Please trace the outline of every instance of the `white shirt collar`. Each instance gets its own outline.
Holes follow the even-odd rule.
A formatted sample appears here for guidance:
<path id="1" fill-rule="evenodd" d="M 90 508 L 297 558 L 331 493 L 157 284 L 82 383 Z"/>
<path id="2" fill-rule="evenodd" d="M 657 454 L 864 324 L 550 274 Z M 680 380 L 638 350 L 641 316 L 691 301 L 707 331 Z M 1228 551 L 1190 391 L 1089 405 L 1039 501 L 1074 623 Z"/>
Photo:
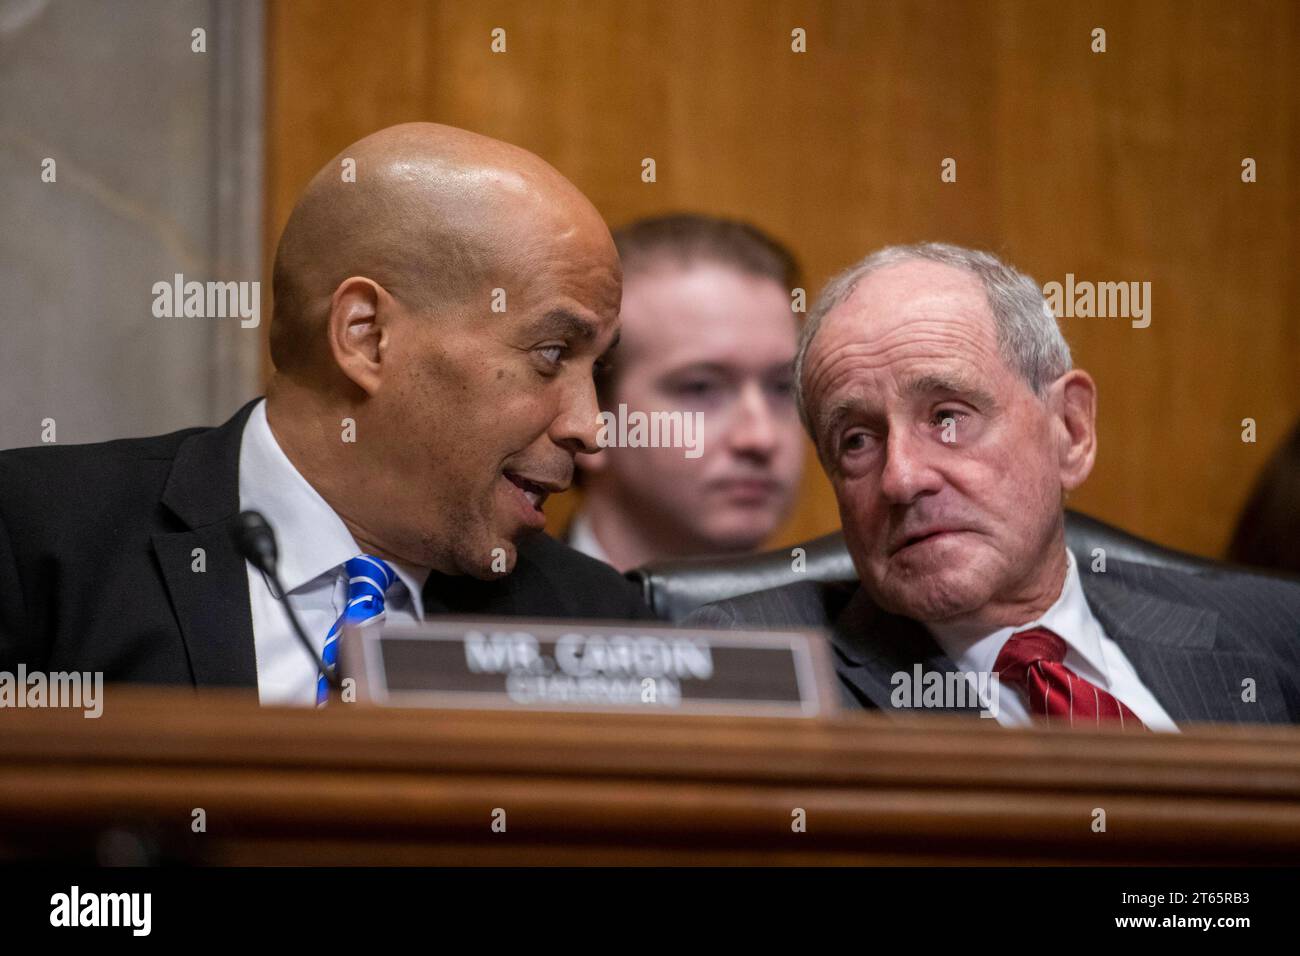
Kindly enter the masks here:
<path id="1" fill-rule="evenodd" d="M 259 510 L 275 532 L 278 546 L 280 578 L 289 594 L 342 565 L 362 552 L 340 517 L 293 465 L 277 442 L 267 420 L 263 399 L 250 412 L 241 440 L 239 479 L 240 510 Z M 405 586 L 417 618 L 423 619 L 422 587 L 430 571 L 389 560 L 389 564 Z"/>
<path id="2" fill-rule="evenodd" d="M 574 549 L 607 564 L 611 563 L 609 557 L 597 538 L 590 517 L 583 511 L 579 510 L 571 520 L 568 533 L 568 544 Z"/>
<path id="3" fill-rule="evenodd" d="M 1101 677 L 1103 687 L 1109 686 L 1111 680 L 1102 647 L 1102 631 L 1087 602 L 1074 556 L 1067 548 L 1068 569 L 1062 591 L 1053 605 L 1041 616 L 1031 621 L 1000 629 L 972 642 L 958 638 L 940 625 L 929 626 L 929 630 L 948 657 L 963 670 L 978 673 L 990 673 L 1003 646 L 1014 633 L 1036 626 L 1046 627 L 1064 639 L 1070 652 L 1078 658 L 1075 669 L 1086 677 Z M 1095 675 L 1086 674 L 1086 668 L 1076 666 L 1080 662 L 1095 671 Z"/>

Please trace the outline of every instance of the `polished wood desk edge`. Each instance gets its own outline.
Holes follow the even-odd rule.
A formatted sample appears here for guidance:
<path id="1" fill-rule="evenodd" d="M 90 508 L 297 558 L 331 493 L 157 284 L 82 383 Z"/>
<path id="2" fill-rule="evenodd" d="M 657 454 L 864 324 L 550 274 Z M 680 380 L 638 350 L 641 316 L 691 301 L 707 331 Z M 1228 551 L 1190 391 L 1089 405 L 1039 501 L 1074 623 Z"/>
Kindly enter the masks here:
<path id="1" fill-rule="evenodd" d="M 356 704 L 323 708 L 260 707 L 249 693 L 117 688 L 97 720 L 70 710 L 0 710 L 0 767 L 130 763 L 160 767 L 270 767 L 359 772 L 514 773 L 782 781 L 841 786 L 876 784 L 1076 789 L 1098 787 L 1193 793 L 1231 793 L 1300 800 L 1300 728 L 1196 726 L 1174 735 L 1038 728 L 1010 730 L 989 721 L 951 717 L 896 717 L 864 713 L 812 720 L 647 714 L 386 709 Z"/>
<path id="2" fill-rule="evenodd" d="M 1239 862 L 1300 860 L 1300 733 L 1294 728 L 1196 727 L 1181 736 L 1007 729 L 976 719 L 855 714 L 815 721 L 556 712 L 389 710 L 353 705 L 324 708 L 260 708 L 249 694 L 117 690 L 97 720 L 74 711 L 0 710 L 0 857 L 18 858 L 36 847 L 140 820 L 209 862 L 440 862 L 727 861 Z M 199 838 L 187 833 L 193 807 L 205 807 L 213 829 Z M 512 837 L 507 841 L 489 829 L 490 814 L 508 807 Z M 809 814 L 808 834 L 790 832 L 794 807 Z M 1109 830 L 1097 835 L 1090 826 L 1097 808 L 1106 810 Z"/>

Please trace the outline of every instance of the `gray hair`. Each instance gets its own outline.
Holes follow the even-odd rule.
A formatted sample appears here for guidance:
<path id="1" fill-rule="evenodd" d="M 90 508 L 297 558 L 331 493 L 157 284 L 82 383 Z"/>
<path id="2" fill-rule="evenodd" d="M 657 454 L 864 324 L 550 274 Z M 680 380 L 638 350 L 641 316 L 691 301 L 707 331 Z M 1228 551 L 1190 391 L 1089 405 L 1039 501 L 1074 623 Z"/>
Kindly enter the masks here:
<path id="1" fill-rule="evenodd" d="M 1070 350 L 1036 281 L 990 253 L 942 243 L 924 243 L 912 245 L 896 245 L 877 250 L 833 278 L 823 289 L 808 316 L 800 336 L 794 370 L 798 411 L 815 444 L 819 444 L 805 401 L 803 378 L 806 355 L 828 312 L 845 302 L 864 278 L 875 271 L 911 260 L 926 260 L 953 266 L 976 276 L 983 285 L 994 320 L 1000 349 L 1007 364 L 1017 372 L 1037 396 L 1042 396 L 1048 384 L 1072 368 Z"/>

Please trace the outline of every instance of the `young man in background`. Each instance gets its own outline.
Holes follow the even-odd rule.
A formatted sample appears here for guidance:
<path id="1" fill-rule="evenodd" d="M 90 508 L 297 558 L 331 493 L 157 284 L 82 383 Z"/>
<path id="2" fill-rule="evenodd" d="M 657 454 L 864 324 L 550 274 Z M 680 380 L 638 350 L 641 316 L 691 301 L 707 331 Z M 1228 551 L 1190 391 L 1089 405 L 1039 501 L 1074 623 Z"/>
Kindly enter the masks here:
<path id="1" fill-rule="evenodd" d="M 698 215 L 674 215 L 637 221 L 614 232 L 624 271 L 621 340 L 616 361 L 597 384 L 602 409 L 611 413 L 679 412 L 703 423 L 698 447 L 608 447 L 578 464 L 584 498 L 566 536 L 572 546 L 623 571 L 660 558 L 737 553 L 758 549 L 790 512 L 801 479 L 805 448 L 795 403 L 792 370 L 799 332 L 790 293 L 799 282 L 796 260 L 781 244 L 748 224 Z"/>

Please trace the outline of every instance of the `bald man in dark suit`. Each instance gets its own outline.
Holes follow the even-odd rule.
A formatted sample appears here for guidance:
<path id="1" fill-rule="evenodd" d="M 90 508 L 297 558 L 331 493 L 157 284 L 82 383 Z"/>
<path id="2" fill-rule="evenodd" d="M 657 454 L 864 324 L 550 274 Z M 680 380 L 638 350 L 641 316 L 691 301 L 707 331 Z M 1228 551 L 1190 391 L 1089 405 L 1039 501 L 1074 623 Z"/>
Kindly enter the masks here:
<path id="1" fill-rule="evenodd" d="M 103 671 L 105 680 L 257 687 L 264 702 L 310 703 L 317 698 L 321 677 L 294 638 L 269 582 L 236 552 L 229 534 L 230 519 L 246 508 L 264 513 L 279 535 L 281 573 L 288 596 L 320 652 L 333 640 L 346 611 L 407 621 L 445 612 L 603 618 L 649 617 L 638 591 L 614 571 L 542 535 L 545 497 L 570 485 L 576 454 L 595 452 L 598 423 L 593 369 L 617 339 L 621 276 L 616 251 L 602 218 L 576 188 L 538 157 L 502 142 L 434 124 L 410 124 L 381 131 L 348 147 L 312 179 L 285 227 L 275 261 L 271 351 L 276 370 L 264 400 L 252 401 L 221 427 L 80 447 L 44 447 L 0 452 L 0 670 Z M 342 158 L 355 160 L 356 179 L 340 176 Z"/>

